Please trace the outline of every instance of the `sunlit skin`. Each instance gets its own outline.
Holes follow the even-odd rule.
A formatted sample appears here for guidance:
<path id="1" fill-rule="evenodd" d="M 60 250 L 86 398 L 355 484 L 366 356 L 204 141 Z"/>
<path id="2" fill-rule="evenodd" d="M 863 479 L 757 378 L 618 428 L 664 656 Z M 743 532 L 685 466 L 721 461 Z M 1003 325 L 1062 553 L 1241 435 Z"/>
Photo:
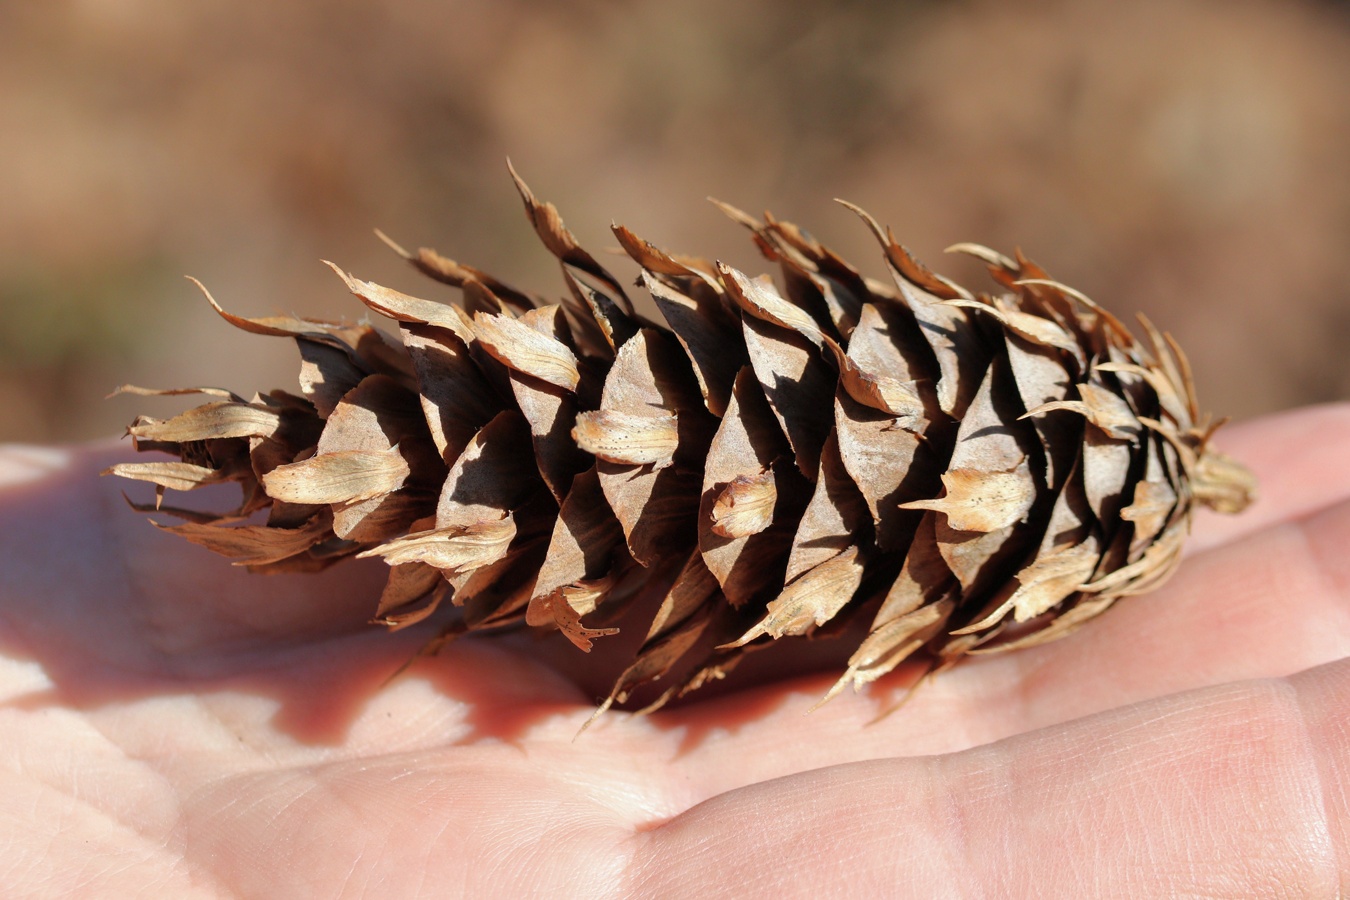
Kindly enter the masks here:
<path id="1" fill-rule="evenodd" d="M 1224 429 L 1218 442 L 1261 477 L 1261 499 L 1239 518 L 1198 515 L 1186 564 L 1160 592 L 1127 600 L 1065 641 L 1007 656 L 971 660 L 922 687 L 908 704 L 880 720 L 915 676 L 910 669 L 804 715 L 836 677 L 830 670 L 721 693 L 644 719 L 612 711 L 574 741 L 604 687 L 582 669 L 613 664 L 557 640 L 470 638 L 384 684 L 428 632 L 390 634 L 366 624 L 384 570 L 377 560 L 314 576 L 253 577 L 205 551 L 155 531 L 121 501 L 122 484 L 93 474 L 130 449 L 44 450 L 15 447 L 0 453 L 0 875 L 4 896 L 880 896 L 1333 896 L 1350 891 L 1350 504 L 1350 405 L 1297 411 Z"/>

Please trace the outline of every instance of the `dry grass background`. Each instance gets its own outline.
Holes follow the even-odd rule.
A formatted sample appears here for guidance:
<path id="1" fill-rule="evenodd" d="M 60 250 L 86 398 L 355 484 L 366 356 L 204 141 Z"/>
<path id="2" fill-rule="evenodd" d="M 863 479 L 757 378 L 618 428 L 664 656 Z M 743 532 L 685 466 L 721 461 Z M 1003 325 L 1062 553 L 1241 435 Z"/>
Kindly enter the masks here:
<path id="1" fill-rule="evenodd" d="M 297 359 L 288 343 L 237 333 L 218 320 L 181 274 L 198 275 L 228 309 L 357 317 L 364 311 L 318 259 L 331 258 L 363 278 L 442 297 L 372 238 L 373 226 L 410 245 L 424 244 L 534 289 L 558 293 L 555 265 L 531 235 L 502 164 L 508 153 L 539 195 L 556 202 L 585 244 L 603 250 L 612 219 L 669 248 L 759 266 L 742 232 L 702 200 L 707 195 L 795 220 L 874 274 L 884 271 L 872 241 L 833 197 L 862 203 L 935 268 L 965 279 L 979 274 L 940 252 L 958 239 L 1023 249 L 1057 276 L 1120 311 L 1144 310 L 1190 347 L 1207 406 L 1241 416 L 1350 393 L 1350 8 L 1311 0 L 1108 0 L 806 3 L 340 0 L 320 4 L 153 0 L 0 2 L 0 440 L 73 440 L 117 432 L 146 401 L 100 399 L 120 381 L 159 386 L 213 383 L 243 391 L 292 383 Z"/>

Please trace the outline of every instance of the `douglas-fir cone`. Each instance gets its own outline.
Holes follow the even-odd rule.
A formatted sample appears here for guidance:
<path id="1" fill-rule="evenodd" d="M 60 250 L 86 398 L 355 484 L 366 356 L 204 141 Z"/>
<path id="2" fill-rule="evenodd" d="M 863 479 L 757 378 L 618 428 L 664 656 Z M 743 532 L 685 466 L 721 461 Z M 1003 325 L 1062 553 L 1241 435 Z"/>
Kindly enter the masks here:
<path id="1" fill-rule="evenodd" d="M 831 692 L 874 681 L 920 650 L 935 668 L 969 654 L 1007 651 L 1061 637 L 1126 596 L 1156 587 L 1176 568 L 1195 503 L 1237 513 L 1255 492 L 1250 473 L 1209 446 L 1215 426 L 1200 416 L 1187 359 L 1174 341 L 1141 318 L 1142 342 L 1119 319 L 1026 260 L 967 244 L 951 248 L 983 259 L 1002 293 L 977 294 L 926 269 L 862 210 L 854 209 L 879 240 L 893 284 L 867 278 L 793 224 L 721 207 L 781 269 L 782 287 L 719 263 L 668 254 L 617 225 L 613 231 L 664 321 L 640 316 L 624 286 L 574 239 L 551 204 L 539 202 L 517 176 L 526 211 L 544 246 L 559 260 L 567 294 L 551 303 L 426 249 L 402 254 L 421 272 L 462 292 L 459 305 L 412 297 L 335 270 L 361 302 L 393 323 L 397 339 L 373 327 L 286 317 L 248 319 L 213 307 L 232 325 L 254 333 L 292 338 L 301 352 L 300 394 L 276 390 L 249 398 L 219 389 L 124 392 L 201 394 L 207 402 L 165 421 L 142 416 L 128 429 L 138 449 L 169 452 L 179 461 L 120 464 L 111 473 L 156 484 L 154 510 L 183 520 L 161 527 L 259 572 L 315 571 L 352 557 L 380 557 L 391 567 L 375 620 L 399 629 L 453 606 L 435 646 L 462 632 L 523 625 L 556 630 L 585 651 L 627 610 L 649 622 L 647 637 L 601 709 L 656 680 L 649 709 L 729 672 L 748 651 L 779 641 L 868 629 Z M 163 493 L 227 481 L 243 487 L 239 507 L 215 516 L 162 505 Z"/>

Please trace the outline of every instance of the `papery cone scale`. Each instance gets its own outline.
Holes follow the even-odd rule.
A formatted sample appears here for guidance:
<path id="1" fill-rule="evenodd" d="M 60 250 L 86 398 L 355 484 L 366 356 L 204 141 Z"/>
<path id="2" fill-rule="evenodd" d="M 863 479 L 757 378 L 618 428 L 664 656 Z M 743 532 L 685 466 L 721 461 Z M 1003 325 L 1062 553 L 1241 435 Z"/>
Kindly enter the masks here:
<path id="1" fill-rule="evenodd" d="M 795 225 L 721 206 L 778 268 L 782 284 L 711 261 L 669 254 L 616 225 L 618 243 L 640 270 L 633 291 L 650 296 L 661 320 L 643 318 L 618 278 L 579 245 L 553 206 L 539 201 L 517 176 L 529 221 L 560 265 L 566 293 L 549 302 L 429 250 L 399 252 L 420 271 L 461 291 L 457 303 L 424 299 L 359 280 L 334 266 L 347 288 L 391 329 L 286 317 L 250 319 L 215 309 L 236 328 L 295 340 L 302 359 L 299 394 L 276 390 L 248 398 L 218 389 L 125 392 L 201 394 L 204 404 L 164 421 L 140 416 L 129 429 L 138 449 L 169 452 L 176 461 L 121 464 L 108 471 L 156 485 L 155 510 L 185 520 L 163 527 L 259 572 L 314 571 L 356 556 L 380 557 L 391 567 L 388 586 L 371 604 L 376 620 L 394 629 L 443 615 L 445 635 L 522 625 L 557 631 L 584 651 L 627 609 L 650 622 L 645 639 L 602 709 L 657 681 L 651 708 L 730 672 L 745 652 L 776 642 L 867 630 L 834 689 L 870 683 L 918 652 L 935 665 L 1059 638 L 1128 595 L 1156 587 L 1174 570 L 1196 504 L 1237 513 L 1255 494 L 1248 470 L 1209 446 L 1215 425 L 1201 418 L 1189 366 L 1177 343 L 1142 319 L 1142 340 L 1104 309 L 1026 260 L 968 244 L 952 247 L 986 262 L 998 293 L 976 293 L 928 270 L 865 213 L 853 207 L 878 239 L 891 282 L 866 277 Z M 211 516 L 162 505 L 162 494 L 226 481 L 243 487 L 238 507 Z"/>

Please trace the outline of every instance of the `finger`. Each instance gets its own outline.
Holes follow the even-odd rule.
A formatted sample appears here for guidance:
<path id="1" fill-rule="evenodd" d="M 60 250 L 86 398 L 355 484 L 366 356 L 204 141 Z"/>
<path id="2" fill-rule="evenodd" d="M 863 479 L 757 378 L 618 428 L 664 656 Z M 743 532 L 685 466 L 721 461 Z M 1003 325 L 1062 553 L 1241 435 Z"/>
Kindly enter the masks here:
<path id="1" fill-rule="evenodd" d="M 725 889 L 727 873 L 734 873 L 737 893 L 761 895 L 848 891 L 856 895 L 917 896 L 1335 896 L 1350 886 L 1345 866 L 1346 802 L 1340 786 L 1350 778 L 1350 744 L 1343 721 L 1350 662 L 1340 662 L 1296 680 L 1222 686 L 1160 699 L 947 757 L 880 760 L 812 771 L 723 794 L 638 837 L 634 893 L 655 896 L 696 896 Z M 1325 742 L 1319 751 L 1309 734 Z"/>
<path id="2" fill-rule="evenodd" d="M 1222 428 L 1214 438 L 1217 447 L 1250 467 L 1258 479 L 1258 500 L 1240 515 L 1226 516 L 1202 509 L 1197 512 L 1193 534 L 1186 548 L 1192 553 L 1257 532 L 1273 523 L 1309 514 L 1314 511 L 1350 499 L 1350 466 L 1346 466 L 1346 447 L 1350 445 L 1350 402 L 1297 409 Z"/>
<path id="3" fill-rule="evenodd" d="M 1350 869 L 1350 722 L 1346 714 L 1350 707 L 1350 678 L 1345 677 L 1346 662 L 1308 670 L 1289 679 L 1297 690 L 1307 736 L 1317 769 L 1320 798 L 1327 824 L 1327 835 L 1335 852 L 1340 874 L 1338 897 L 1350 893 L 1350 878 L 1346 874 Z"/>

